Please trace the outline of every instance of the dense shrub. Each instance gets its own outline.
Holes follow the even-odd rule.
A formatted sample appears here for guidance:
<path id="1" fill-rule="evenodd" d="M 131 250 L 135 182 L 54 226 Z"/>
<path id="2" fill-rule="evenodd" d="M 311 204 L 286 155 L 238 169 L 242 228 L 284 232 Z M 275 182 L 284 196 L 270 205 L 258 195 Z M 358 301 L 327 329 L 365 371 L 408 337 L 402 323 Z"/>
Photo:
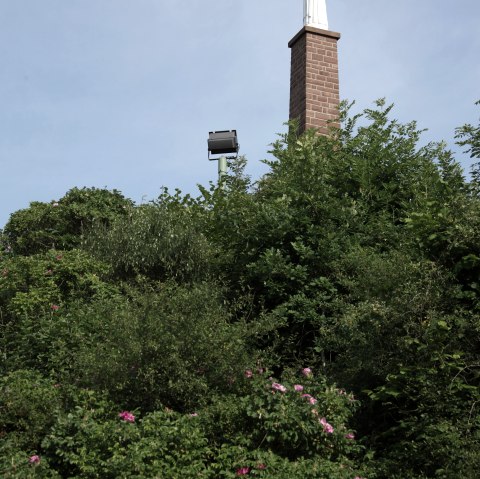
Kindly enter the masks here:
<path id="1" fill-rule="evenodd" d="M 121 193 L 115 190 L 111 191 L 93 188 L 73 188 L 61 199 L 48 203 L 32 202 L 29 208 L 18 211 L 12 214 L 4 229 L 4 242 L 15 254 L 30 255 L 53 249 L 66 250 L 77 247 L 81 242 L 83 233 L 95 224 L 108 224 L 117 216 L 125 215 L 133 204 L 130 200 L 125 199 Z"/>
<path id="2" fill-rule="evenodd" d="M 38 449 L 45 433 L 54 422 L 61 408 L 61 399 L 57 384 L 50 380 L 45 378 L 37 372 L 29 370 L 18 370 L 10 373 L 0 379 L 0 441 L 8 439 L 9 444 L 19 449 L 30 450 Z"/>
<path id="3" fill-rule="evenodd" d="M 117 275 L 121 277 L 134 277 L 138 274 L 144 275 L 152 279 L 161 280 L 173 279 L 180 282 L 200 281 L 211 278 L 211 265 L 214 249 L 207 241 L 196 220 L 196 210 L 188 199 L 182 200 L 178 196 L 170 197 L 166 191 L 156 203 L 140 206 L 130 211 L 128 216 L 118 217 L 111 225 L 97 224 L 88 237 L 86 243 L 88 248 L 101 259 L 109 261 Z"/>

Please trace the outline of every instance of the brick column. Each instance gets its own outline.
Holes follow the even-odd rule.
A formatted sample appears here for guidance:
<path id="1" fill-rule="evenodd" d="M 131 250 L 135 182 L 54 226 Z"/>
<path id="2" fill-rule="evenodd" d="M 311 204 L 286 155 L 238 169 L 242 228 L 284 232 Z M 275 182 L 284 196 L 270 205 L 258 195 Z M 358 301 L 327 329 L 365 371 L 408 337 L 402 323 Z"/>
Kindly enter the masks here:
<path id="1" fill-rule="evenodd" d="M 306 26 L 287 44 L 291 50 L 290 114 L 290 119 L 298 119 L 300 133 L 310 128 L 317 128 L 319 133 L 324 135 L 328 134 L 327 120 L 338 120 L 339 90 L 339 82 L 337 44 L 341 34 L 334 32 Z"/>

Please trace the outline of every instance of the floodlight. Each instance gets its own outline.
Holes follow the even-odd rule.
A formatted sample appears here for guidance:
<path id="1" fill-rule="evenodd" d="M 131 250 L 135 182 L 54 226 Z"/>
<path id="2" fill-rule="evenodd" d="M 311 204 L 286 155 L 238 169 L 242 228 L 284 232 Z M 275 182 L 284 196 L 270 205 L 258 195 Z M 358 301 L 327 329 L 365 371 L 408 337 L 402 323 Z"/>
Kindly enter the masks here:
<path id="1" fill-rule="evenodd" d="M 227 130 L 225 131 L 217 131 L 209 133 L 208 144 L 209 160 L 210 158 L 210 154 L 215 155 L 223 155 L 229 153 L 238 153 L 239 147 L 236 130 Z"/>

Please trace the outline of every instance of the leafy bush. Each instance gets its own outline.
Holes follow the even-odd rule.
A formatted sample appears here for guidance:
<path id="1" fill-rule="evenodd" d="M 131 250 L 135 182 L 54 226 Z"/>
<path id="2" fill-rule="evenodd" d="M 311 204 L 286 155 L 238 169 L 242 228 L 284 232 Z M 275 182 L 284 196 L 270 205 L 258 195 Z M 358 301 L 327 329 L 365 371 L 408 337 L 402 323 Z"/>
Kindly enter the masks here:
<path id="1" fill-rule="evenodd" d="M 39 314 L 52 310 L 53 305 L 59 306 L 72 298 L 90 300 L 96 295 L 106 294 L 114 289 L 105 284 L 110 272 L 108 265 L 95 259 L 89 254 L 79 250 L 65 251 L 52 250 L 36 255 L 12 257 L 0 261 L 1 272 L 0 277 L 0 307 L 6 313 L 15 317 Z"/>
<path id="2" fill-rule="evenodd" d="M 9 443 L 19 449 L 35 450 L 39 448 L 42 439 L 53 423 L 61 408 L 61 399 L 57 384 L 50 380 L 45 378 L 37 372 L 28 370 L 19 370 L 10 373 L 0 379 L 0 442 L 4 438 L 8 438 Z"/>
<path id="3" fill-rule="evenodd" d="M 166 191 L 157 203 L 141 206 L 131 210 L 128 216 L 118 218 L 110 225 L 99 225 L 92 231 L 87 240 L 87 247 L 101 259 L 109 261 L 117 275 L 121 277 L 135 277 L 138 273 L 157 280 L 175 280 L 180 282 L 201 281 L 210 277 L 212 256 L 213 251 L 196 221 L 195 209 L 187 198 L 183 202 L 176 196 L 170 196 Z"/>
<path id="4" fill-rule="evenodd" d="M 109 224 L 116 216 L 125 215 L 133 203 L 125 198 L 117 190 L 109 191 L 104 189 L 88 188 L 79 189 L 74 187 L 60 200 L 48 203 L 32 202 L 29 208 L 18 211 L 12 214 L 4 229 L 4 236 L 3 240 L 13 253 L 23 255 L 32 255 L 52 249 L 66 250 L 78 247 L 81 242 L 82 234 L 94 224 Z"/>
<path id="5" fill-rule="evenodd" d="M 251 333 L 242 322 L 231 322 L 228 310 L 223 304 L 215 284 L 198 284 L 185 287 L 170 285 L 158 285 L 147 291 L 130 290 L 130 295 L 98 298 L 92 303 L 78 302 L 67 304 L 59 310 L 43 316 L 25 318 L 16 330 L 21 332 L 8 347 L 13 361 L 30 365 L 54 375 L 60 383 L 70 383 L 100 390 L 108 390 L 112 398 L 128 405 L 136 405 L 148 410 L 167 405 L 188 411 L 208 401 L 208 395 L 214 390 L 228 390 L 244 365 L 251 357 L 247 340 Z"/>

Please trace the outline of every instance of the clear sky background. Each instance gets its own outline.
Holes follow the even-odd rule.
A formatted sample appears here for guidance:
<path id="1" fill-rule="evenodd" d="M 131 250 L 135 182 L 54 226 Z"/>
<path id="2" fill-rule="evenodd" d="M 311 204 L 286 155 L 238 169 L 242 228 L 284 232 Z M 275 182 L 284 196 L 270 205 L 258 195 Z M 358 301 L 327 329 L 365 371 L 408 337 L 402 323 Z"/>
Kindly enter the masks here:
<path id="1" fill-rule="evenodd" d="M 237 129 L 242 152 L 249 161 L 249 171 L 255 179 L 266 170 L 260 161 L 268 156 L 269 145 L 285 128 L 283 124 L 288 119 L 290 54 L 287 44 L 302 26 L 302 0 L 0 0 L 0 228 L 12 212 L 27 207 L 30 201 L 48 201 L 60 198 L 72 187 L 94 186 L 118 189 L 138 203 L 158 197 L 161 185 L 196 194 L 196 186 L 216 179 L 216 163 L 207 161 L 207 139 L 209 130 Z M 429 129 L 424 140 L 446 140 L 468 171 L 471 162 L 453 143 L 454 128 L 466 122 L 477 124 L 480 108 L 473 106 L 480 96 L 480 0 L 327 0 L 330 29 L 342 33 L 339 48 L 341 98 L 356 101 L 357 109 L 367 108 L 380 96 L 396 104 L 394 116 L 404 122 L 417 119 L 420 127 Z"/>

